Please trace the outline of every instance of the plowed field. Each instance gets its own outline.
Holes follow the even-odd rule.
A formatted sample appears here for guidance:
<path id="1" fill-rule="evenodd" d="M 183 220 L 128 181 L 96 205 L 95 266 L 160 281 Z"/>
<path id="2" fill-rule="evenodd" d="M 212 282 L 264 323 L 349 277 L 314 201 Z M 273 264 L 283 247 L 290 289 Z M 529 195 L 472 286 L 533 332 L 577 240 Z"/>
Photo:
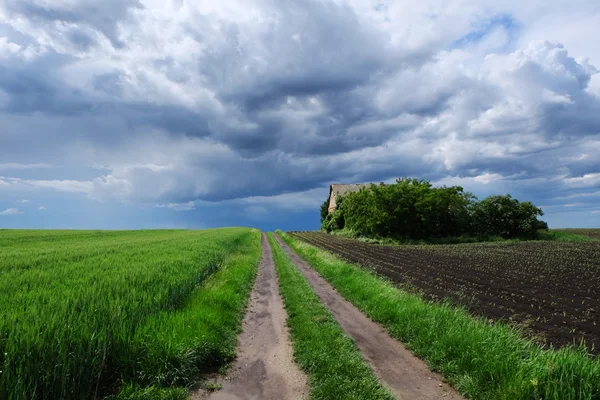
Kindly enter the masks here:
<path id="1" fill-rule="evenodd" d="M 475 314 L 498 320 L 514 321 L 526 326 L 542 340 L 555 346 L 562 346 L 583 340 L 596 354 L 600 353 L 600 242 L 582 242 L 578 243 L 560 242 L 483 243 L 473 244 L 422 246 L 388 246 L 371 244 L 318 232 L 294 232 L 293 235 L 309 243 L 335 254 L 348 261 L 371 269 L 395 282 L 418 289 L 427 297 L 435 300 L 446 299 L 466 307 Z"/>

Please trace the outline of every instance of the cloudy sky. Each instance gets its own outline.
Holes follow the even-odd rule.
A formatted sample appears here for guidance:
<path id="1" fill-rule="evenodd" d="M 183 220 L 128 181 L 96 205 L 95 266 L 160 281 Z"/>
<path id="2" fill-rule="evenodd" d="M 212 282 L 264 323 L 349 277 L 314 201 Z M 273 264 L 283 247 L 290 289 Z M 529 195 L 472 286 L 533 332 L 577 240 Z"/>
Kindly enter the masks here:
<path id="1" fill-rule="evenodd" d="M 597 0 L 219 0 L 0 0 L 0 227 L 79 228 L 196 228 L 246 224 L 266 229 L 317 229 L 319 206 L 327 196 L 329 183 L 380 182 L 407 175 L 442 184 L 459 184 L 480 196 L 509 193 L 542 207 L 551 226 L 600 226 L 600 4 Z"/>

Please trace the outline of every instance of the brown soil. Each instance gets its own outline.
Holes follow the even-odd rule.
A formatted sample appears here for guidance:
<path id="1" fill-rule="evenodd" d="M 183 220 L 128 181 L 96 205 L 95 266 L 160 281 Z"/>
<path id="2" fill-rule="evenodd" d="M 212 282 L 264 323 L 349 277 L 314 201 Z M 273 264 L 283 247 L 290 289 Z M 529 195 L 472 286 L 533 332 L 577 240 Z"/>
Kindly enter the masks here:
<path id="1" fill-rule="evenodd" d="M 441 376 L 430 371 L 425 363 L 410 352 L 399 342 L 389 336 L 385 329 L 369 319 L 359 310 L 346 300 L 327 282 L 314 270 L 307 265 L 289 246 L 276 236 L 277 240 L 309 282 L 311 286 L 320 299 L 326 306 L 347 334 L 355 340 L 357 346 L 376 374 L 398 399 L 413 400 L 454 399 L 458 400 L 463 398 L 443 381 Z"/>
<path id="2" fill-rule="evenodd" d="M 306 376 L 293 361 L 293 353 L 285 323 L 287 316 L 279 292 L 278 280 L 275 270 L 271 249 L 265 234 L 262 233 L 262 256 L 247 312 L 243 321 L 243 332 L 239 335 L 238 355 L 228 377 L 218 382 L 223 387 L 220 391 L 211 393 L 201 390 L 192 394 L 192 399 L 231 400 L 243 399 L 252 400 L 272 399 L 281 400 L 300 400 L 308 397 L 308 388 Z"/>
<path id="3" fill-rule="evenodd" d="M 348 261 L 370 269 L 406 287 L 415 288 L 427 298 L 433 300 L 448 299 L 454 303 L 468 308 L 473 314 L 518 324 L 543 342 L 556 347 L 580 343 L 584 338 L 591 353 L 600 354 L 600 324 L 597 324 L 600 307 L 600 241 L 578 242 L 538 241 L 511 243 L 494 242 L 451 245 L 415 246 L 405 245 L 376 245 L 317 232 L 294 233 L 298 238 L 332 253 Z"/>

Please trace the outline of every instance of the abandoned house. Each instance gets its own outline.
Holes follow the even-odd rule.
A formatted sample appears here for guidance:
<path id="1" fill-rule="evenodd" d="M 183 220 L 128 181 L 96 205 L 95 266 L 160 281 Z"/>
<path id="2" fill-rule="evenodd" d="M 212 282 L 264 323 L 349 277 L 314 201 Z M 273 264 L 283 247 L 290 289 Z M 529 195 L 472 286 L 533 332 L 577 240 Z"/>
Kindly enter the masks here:
<path id="1" fill-rule="evenodd" d="M 333 212 L 336 208 L 336 198 L 341 195 L 351 192 L 358 192 L 361 188 L 369 186 L 368 184 L 331 184 L 330 187 L 330 191 L 328 205 L 328 209 L 329 213 Z"/>

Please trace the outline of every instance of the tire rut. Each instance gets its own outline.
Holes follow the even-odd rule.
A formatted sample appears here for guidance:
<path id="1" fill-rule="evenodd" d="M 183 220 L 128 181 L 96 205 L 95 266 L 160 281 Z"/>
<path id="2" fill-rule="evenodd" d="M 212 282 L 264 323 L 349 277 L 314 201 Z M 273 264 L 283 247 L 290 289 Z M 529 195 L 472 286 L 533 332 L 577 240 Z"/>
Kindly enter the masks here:
<path id="1" fill-rule="evenodd" d="M 293 352 L 286 325 L 287 314 L 283 306 L 271 248 L 264 232 L 261 236 L 262 255 L 255 283 L 252 291 L 248 309 L 243 320 L 243 332 L 239 335 L 237 357 L 227 378 L 218 381 L 222 386 L 221 390 L 211 393 L 201 390 L 192 394 L 192 400 L 208 399 L 213 400 L 300 400 L 308 397 L 307 377 L 293 361 Z"/>
<path id="2" fill-rule="evenodd" d="M 357 346 L 377 376 L 391 391 L 397 399 L 406 400 L 432 400 L 437 399 L 460 400 L 464 399 L 455 390 L 445 383 L 440 375 L 430 371 L 425 362 L 415 356 L 398 341 L 392 338 L 385 329 L 371 320 L 357 308 L 345 299 L 324 279 L 291 249 L 278 235 L 274 235 L 277 241 L 298 268 L 307 279 L 312 288 L 347 334 L 355 340 Z"/>

